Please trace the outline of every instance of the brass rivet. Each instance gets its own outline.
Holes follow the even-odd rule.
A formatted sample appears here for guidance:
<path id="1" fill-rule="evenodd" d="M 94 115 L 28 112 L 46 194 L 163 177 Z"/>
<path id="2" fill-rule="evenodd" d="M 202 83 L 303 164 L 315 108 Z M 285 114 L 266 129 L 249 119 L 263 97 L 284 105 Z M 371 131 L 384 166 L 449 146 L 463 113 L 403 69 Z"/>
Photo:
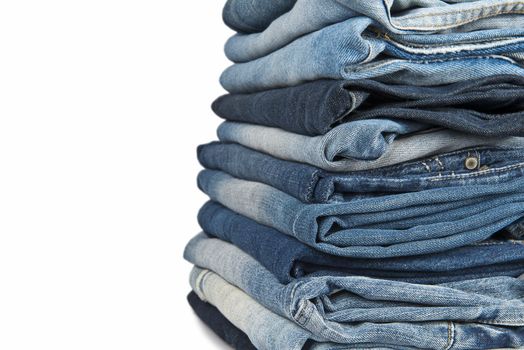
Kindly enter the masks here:
<path id="1" fill-rule="evenodd" d="M 465 167 L 469 170 L 473 170 L 477 168 L 478 164 L 478 159 L 475 157 L 468 157 L 465 162 Z"/>

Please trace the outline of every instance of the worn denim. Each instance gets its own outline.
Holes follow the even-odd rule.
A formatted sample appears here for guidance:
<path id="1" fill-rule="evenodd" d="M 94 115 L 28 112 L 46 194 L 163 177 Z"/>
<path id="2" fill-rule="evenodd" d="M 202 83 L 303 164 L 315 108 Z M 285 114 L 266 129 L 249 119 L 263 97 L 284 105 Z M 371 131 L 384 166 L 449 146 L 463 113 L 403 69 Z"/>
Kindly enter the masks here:
<path id="1" fill-rule="evenodd" d="M 376 198 L 358 198 L 344 203 L 306 204 L 293 197 L 265 184 L 237 179 L 220 171 L 204 170 L 198 175 L 198 185 L 211 199 L 240 214 L 292 236 L 317 249 L 331 254 L 365 258 L 373 258 L 418 255 L 444 251 L 485 240 L 498 231 L 524 217 L 524 177 L 513 169 L 508 169 L 492 179 L 492 184 L 454 186 L 407 193 L 387 195 Z"/>
<path id="2" fill-rule="evenodd" d="M 305 164 L 281 160 L 233 143 L 212 142 L 198 147 L 198 159 L 205 168 L 223 171 L 237 178 L 264 183 L 288 194 L 306 203 L 324 203 L 343 202 L 359 198 L 371 198 L 393 193 L 411 192 L 443 187 L 486 184 L 493 184 L 499 174 L 511 169 L 516 174 L 524 175 L 524 149 L 475 148 L 437 155 L 433 157 L 372 170 L 346 173 L 331 173 Z M 474 162 L 475 167 L 466 168 L 467 162 Z"/>
<path id="3" fill-rule="evenodd" d="M 238 143 L 244 146 L 270 155 L 280 159 L 309 164 L 330 171 L 353 171 L 374 169 L 467 148 L 485 146 L 505 148 L 522 148 L 524 137 L 482 137 L 444 129 L 427 129 L 427 126 L 418 123 L 385 119 L 367 119 L 342 124 L 336 127 L 325 135 L 312 137 L 288 132 L 280 129 L 245 123 L 225 122 L 219 126 L 217 133 L 220 141 Z"/>
<path id="4" fill-rule="evenodd" d="M 191 292 L 187 297 L 188 303 L 197 315 L 208 327 L 212 329 L 214 333 L 231 346 L 236 349 L 257 350 L 244 332 L 233 325 L 217 308 L 210 304 L 201 300 L 195 292 Z"/>
<path id="5" fill-rule="evenodd" d="M 215 202 L 208 202 L 201 209 L 198 216 L 200 225 L 205 232 L 235 245 L 254 258 L 275 275 L 280 282 L 286 283 L 298 277 L 332 275 L 349 276 L 353 275 L 387 279 L 415 283 L 432 284 L 479 278 L 501 276 L 517 277 L 524 274 L 524 241 L 497 239 L 489 240 L 444 252 L 417 256 L 377 259 L 343 258 L 320 252 L 289 236 L 267 226 L 262 225 L 230 210 Z"/>
<path id="6" fill-rule="evenodd" d="M 314 341 L 317 337 L 295 323 L 269 310 L 237 287 L 229 283 L 213 272 L 195 267 L 191 272 L 190 283 L 194 291 L 202 300 L 215 306 L 221 314 L 248 336 L 256 348 L 260 350 L 347 350 L 347 346 L 328 342 L 320 342 Z M 237 350 L 245 350 L 246 348 L 237 345 Z"/>
<path id="7" fill-rule="evenodd" d="M 295 322 L 315 335 L 317 339 L 349 344 L 372 344 L 376 346 L 397 346 L 418 347 L 426 349 L 490 349 L 498 347 L 524 346 L 524 281 L 507 277 L 499 277 L 448 283 L 433 286 L 351 276 L 347 277 L 324 276 L 299 279 L 283 285 L 267 270 L 255 260 L 234 246 L 225 242 L 200 235 L 193 239 L 185 249 L 185 258 L 197 266 L 210 270 L 244 291 L 268 309 Z M 196 269 L 191 285 L 200 286 L 209 277 Z"/>
<path id="8" fill-rule="evenodd" d="M 229 120 L 263 125 L 280 128 L 295 133 L 314 136 L 326 133 L 339 124 L 356 119 L 393 118 L 410 120 L 440 126 L 473 134 L 487 136 L 524 136 L 524 77 L 497 75 L 488 78 L 463 81 L 448 85 L 433 87 L 421 87 L 409 85 L 392 85 L 369 80 L 346 81 L 342 80 L 321 80 L 305 83 L 297 86 L 270 90 L 251 94 L 230 94 L 219 97 L 212 105 L 214 112 L 221 117 Z"/>
<path id="9" fill-rule="evenodd" d="M 228 0 L 225 5 L 222 14 L 223 20 L 230 28 L 239 32 L 250 33 L 259 32 L 264 30 L 271 24 L 273 20 L 290 10 L 293 6 L 296 0 L 273 0 L 269 1 L 265 0 Z"/>
<path id="10" fill-rule="evenodd" d="M 231 93 L 243 93 L 296 85 L 307 81 L 325 78 L 354 80 L 375 77 L 384 77 L 400 83 L 405 82 L 405 74 L 415 79 L 408 80 L 409 84 L 422 85 L 437 85 L 504 74 L 524 75 L 524 69 L 521 60 L 524 49 L 524 29 L 489 30 L 469 33 L 454 33 L 441 35 L 388 35 L 369 30 L 374 21 L 364 17 L 357 17 L 328 27 L 300 38 L 279 50 L 258 59 L 244 63 L 235 64 L 224 71 L 220 79 L 222 86 Z"/>
<path id="11" fill-rule="evenodd" d="M 225 47 L 226 54 L 232 61 L 243 62 L 259 58 L 283 47 L 299 37 L 319 30 L 327 26 L 353 18 L 363 16 L 373 19 L 381 29 L 390 33 L 402 34 L 415 33 L 459 32 L 476 31 L 484 29 L 511 28 L 523 28 L 524 20 L 520 14 L 524 11 L 524 3 L 510 0 L 498 1 L 486 0 L 457 3 L 438 1 L 394 1 L 372 0 L 363 1 L 345 0 L 298 0 L 291 10 L 273 21 L 263 32 L 249 35 L 235 35 L 227 43 Z"/>

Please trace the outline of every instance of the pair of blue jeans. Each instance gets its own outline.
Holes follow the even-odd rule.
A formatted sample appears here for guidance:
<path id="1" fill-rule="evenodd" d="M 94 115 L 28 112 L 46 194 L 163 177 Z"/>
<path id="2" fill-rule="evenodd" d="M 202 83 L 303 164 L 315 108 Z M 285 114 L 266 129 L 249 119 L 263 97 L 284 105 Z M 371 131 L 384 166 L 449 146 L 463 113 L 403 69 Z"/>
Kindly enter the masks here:
<path id="1" fill-rule="evenodd" d="M 345 344 L 371 344 L 375 346 L 435 349 L 449 348 L 456 349 L 487 349 L 524 346 L 524 280 L 506 277 L 497 277 L 446 283 L 431 286 L 353 276 L 347 277 L 326 276 L 302 278 L 283 285 L 267 270 L 251 257 L 232 245 L 200 234 L 186 246 L 185 258 L 192 263 L 209 271 L 195 270 L 191 280 L 193 288 L 197 292 L 211 279 L 219 277 L 242 290 L 257 302 L 276 314 L 291 320 L 314 335 L 315 340 Z M 236 312 L 242 312 L 240 305 L 231 304 Z M 222 293 L 215 286 L 214 291 L 222 296 L 228 293 Z M 282 337 L 274 336 L 275 341 L 283 341 Z"/>
<path id="2" fill-rule="evenodd" d="M 213 111 L 219 116 L 228 120 L 275 127 L 295 133 L 312 136 L 324 134 L 341 123 L 360 119 L 395 118 L 414 121 L 443 127 L 477 135 L 490 136 L 524 136 L 524 76 L 513 76 L 496 75 L 491 77 L 458 82 L 453 84 L 433 87 L 420 87 L 409 85 L 396 85 L 367 80 L 346 81 L 342 80 L 318 80 L 291 87 L 270 90 L 249 94 L 229 94 L 220 97 L 212 103 Z"/>
<path id="3" fill-rule="evenodd" d="M 510 29 L 493 29 L 477 32 L 425 35 L 392 35 L 384 33 L 373 27 L 374 21 L 365 17 L 357 17 L 327 27 L 298 39 L 286 46 L 270 54 L 252 61 L 235 64 L 224 71 L 220 79 L 222 86 L 231 93 L 244 93 L 297 85 L 303 82 L 325 78 L 350 80 L 372 78 L 395 82 L 421 85 L 438 85 L 471 79 L 477 79 L 500 74 L 524 75 L 524 69 L 522 65 L 522 54 L 524 50 L 524 30 L 520 28 Z"/>
<path id="4" fill-rule="evenodd" d="M 472 279 L 500 276 L 518 277 L 524 273 L 524 241 L 503 239 L 502 232 L 499 239 L 493 239 L 439 253 L 405 257 L 398 257 L 379 259 L 365 259 L 340 257 L 321 252 L 299 241 L 272 228 L 260 224 L 234 212 L 215 202 L 208 202 L 199 211 L 198 220 L 201 227 L 207 234 L 233 244 L 254 258 L 274 275 L 281 283 L 287 283 L 296 278 L 307 276 L 326 276 L 330 275 L 349 276 L 364 276 L 416 283 L 433 284 Z"/>
<path id="5" fill-rule="evenodd" d="M 294 197 L 305 203 L 330 203 L 350 201 L 357 198 L 372 198 L 394 193 L 413 192 L 436 188 L 469 185 L 496 184 L 498 175 L 509 170 L 524 177 L 524 148 L 509 149 L 497 148 L 475 148 L 456 151 L 414 161 L 371 170 L 342 173 L 333 173 L 305 164 L 282 160 L 250 149 L 234 143 L 213 142 L 198 147 L 197 153 L 200 163 L 207 169 L 223 171 L 237 178 L 266 184 Z"/>
<path id="6" fill-rule="evenodd" d="M 498 231 L 524 217 L 524 179 L 519 170 L 508 169 L 492 178 L 492 184 L 454 186 L 381 196 L 376 198 L 357 198 L 343 203 L 307 204 L 266 184 L 238 179 L 220 171 L 204 170 L 198 175 L 198 186 L 213 200 L 236 212 L 260 223 L 292 236 L 316 249 L 336 255 L 364 258 L 379 258 L 425 254 L 444 251 L 485 240 Z"/>
<path id="7" fill-rule="evenodd" d="M 236 62 L 244 62 L 256 59 L 269 54 L 287 45 L 298 38 L 322 29 L 330 25 L 359 17 L 367 17 L 375 21 L 378 28 L 389 33 L 402 34 L 424 34 L 429 35 L 437 33 L 446 34 L 453 32 L 469 32 L 490 29 L 522 28 L 524 21 L 521 15 L 524 6 L 521 2 L 508 0 L 487 0 L 460 2 L 433 0 L 416 1 L 408 0 L 387 1 L 379 0 L 358 1 L 348 0 L 298 0 L 290 11 L 281 12 L 294 4 L 283 4 L 281 0 L 271 7 L 273 13 L 282 15 L 269 22 L 269 11 L 261 4 L 254 4 L 253 1 L 245 2 L 244 8 L 237 7 L 236 14 L 244 13 L 242 17 L 247 22 L 253 20 L 263 20 L 265 25 L 261 32 L 248 35 L 235 35 L 226 43 L 225 50 L 227 57 Z M 223 14 L 235 14 L 232 10 L 235 6 L 227 4 Z M 256 6 L 260 9 L 260 13 L 251 15 Z"/>
<path id="8" fill-rule="evenodd" d="M 489 137 L 470 135 L 447 129 L 435 129 L 420 123 L 386 119 L 365 119 L 341 124 L 326 134 L 312 137 L 288 132 L 280 129 L 245 123 L 225 122 L 220 125 L 217 131 L 219 141 L 237 143 L 280 159 L 309 164 L 328 171 L 343 172 L 374 169 L 473 147 L 521 148 L 524 143 L 524 137 Z"/>

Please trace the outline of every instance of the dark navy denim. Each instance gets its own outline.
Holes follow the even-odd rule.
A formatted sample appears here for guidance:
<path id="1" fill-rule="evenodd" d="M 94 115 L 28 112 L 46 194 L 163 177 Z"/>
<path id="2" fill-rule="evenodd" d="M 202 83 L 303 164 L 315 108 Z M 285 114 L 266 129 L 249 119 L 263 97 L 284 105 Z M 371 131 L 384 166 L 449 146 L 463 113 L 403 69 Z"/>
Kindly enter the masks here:
<path id="1" fill-rule="evenodd" d="M 524 175 L 524 149 L 477 148 L 453 152 L 415 161 L 372 170 L 343 173 L 331 173 L 309 165 L 278 159 L 264 153 L 258 152 L 234 143 L 213 142 L 208 144 L 199 146 L 197 152 L 200 163 L 206 168 L 223 171 L 237 178 L 264 183 L 282 191 L 306 203 L 318 203 L 343 202 L 358 198 L 375 197 L 391 193 L 411 192 L 443 187 L 479 184 L 491 184 L 501 173 L 511 169 L 514 174 Z M 468 169 L 465 164 L 468 160 L 477 163 L 473 169 Z"/>
<path id="2" fill-rule="evenodd" d="M 371 80 L 344 81 L 340 80 L 319 80 L 302 84 L 297 86 L 275 89 L 249 94 L 230 94 L 219 97 L 212 105 L 214 112 L 224 119 L 276 127 L 293 132 L 312 136 L 326 133 L 338 124 L 357 119 L 394 118 L 411 120 L 444 127 L 478 135 L 493 136 L 505 135 L 524 136 L 524 77 L 513 75 L 499 75 L 480 79 L 473 79 L 447 85 L 431 87 L 386 84 Z"/>
<path id="3" fill-rule="evenodd" d="M 267 28 L 273 20 L 288 11 L 292 8 L 296 0 L 273 0 L 269 1 L 265 0 L 228 0 L 224 6 L 222 15 L 224 23 L 232 29 L 244 33 L 251 33 L 260 32 Z"/>
<path id="4" fill-rule="evenodd" d="M 236 349 L 257 350 L 251 342 L 245 333 L 236 327 L 225 317 L 221 313 L 217 308 L 210 304 L 201 300 L 193 291 L 186 297 L 191 307 L 199 318 L 218 336 L 227 343 Z"/>
<path id="5" fill-rule="evenodd" d="M 283 283 L 305 276 L 356 275 L 415 283 L 431 284 L 498 276 L 518 277 L 524 273 L 524 241 L 494 239 L 440 253 L 407 257 L 376 259 L 343 258 L 320 252 L 276 230 L 258 223 L 232 211 L 215 202 L 208 202 L 201 209 L 198 216 L 199 224 L 206 233 L 233 244 L 257 260 Z"/>

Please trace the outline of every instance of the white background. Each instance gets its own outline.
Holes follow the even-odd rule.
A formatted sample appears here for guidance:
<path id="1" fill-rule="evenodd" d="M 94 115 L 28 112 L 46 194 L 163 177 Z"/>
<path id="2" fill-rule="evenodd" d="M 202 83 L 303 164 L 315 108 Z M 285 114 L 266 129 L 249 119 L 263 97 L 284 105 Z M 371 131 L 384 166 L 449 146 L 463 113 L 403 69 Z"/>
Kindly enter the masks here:
<path id="1" fill-rule="evenodd" d="M 200 168 L 195 157 L 195 146 L 215 139 L 215 129 L 220 120 L 211 113 L 210 103 L 223 92 L 218 82 L 219 74 L 229 64 L 223 54 L 223 43 L 232 33 L 221 21 L 222 1 L 135 1 L 131 0 L 49 1 L 0 1 L 0 349 L 228 349 L 225 345 L 201 325 L 187 305 L 189 264 L 182 259 L 183 246 L 198 230 L 196 215 L 205 198 L 196 187 L 196 175 Z"/>

